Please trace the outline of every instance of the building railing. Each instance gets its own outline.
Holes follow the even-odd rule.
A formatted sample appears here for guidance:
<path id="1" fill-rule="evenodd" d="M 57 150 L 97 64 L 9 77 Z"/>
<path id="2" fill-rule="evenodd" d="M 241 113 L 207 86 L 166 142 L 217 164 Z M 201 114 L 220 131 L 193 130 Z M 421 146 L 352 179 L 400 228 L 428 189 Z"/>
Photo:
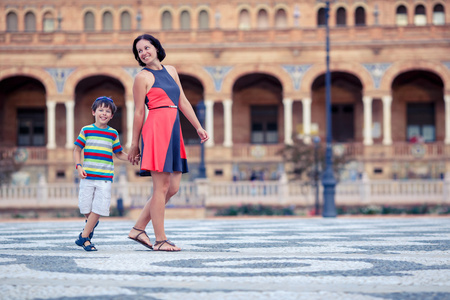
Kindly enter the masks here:
<path id="1" fill-rule="evenodd" d="M 174 207 L 218 207 L 247 204 L 262 204 L 280 206 L 292 205 L 306 207 L 315 205 L 315 191 L 314 187 L 304 182 L 262 181 L 222 182 L 210 182 L 206 180 L 198 180 L 194 182 L 182 182 L 179 191 L 167 205 Z M 336 206 L 396 205 L 431 204 L 435 205 L 450 204 L 450 177 L 444 180 L 410 180 L 406 181 L 386 180 L 372 180 L 365 179 L 355 182 L 341 182 L 336 187 Z M 0 186 L 0 208 L 76 208 L 78 203 L 78 184 L 48 184 L 41 181 L 40 183 L 26 186 Z M 112 196 L 112 205 L 116 199 L 122 199 L 125 206 L 131 208 L 142 208 L 153 192 L 151 183 L 131 183 L 126 181 L 125 177 L 121 177 L 118 182 L 113 183 Z M 322 204 L 322 188 L 320 184 L 319 199 Z"/>
<path id="2" fill-rule="evenodd" d="M 375 144 L 370 146 L 365 146 L 361 143 L 334 143 L 333 147 L 337 150 L 336 153 L 347 155 L 358 160 L 364 160 L 377 159 L 381 158 L 386 160 L 393 159 L 415 160 L 419 158 L 444 159 L 450 157 L 450 145 L 447 145 L 442 142 L 425 143 L 421 144 L 404 142 L 396 142 L 388 146 L 379 144 Z M 285 145 L 282 144 L 234 144 L 231 149 L 231 153 L 233 161 L 246 160 L 261 160 L 282 161 L 282 156 L 281 151 Z M 2 161 L 13 160 L 17 163 L 36 164 L 46 162 L 48 158 L 48 150 L 44 147 L 0 147 L 0 166 Z M 189 159 L 195 162 L 199 159 L 200 153 L 200 149 L 199 145 L 187 145 L 186 149 Z M 72 155 L 64 155 L 63 156 L 68 158 L 68 163 L 72 162 Z M 207 148 L 206 152 L 215 151 L 215 147 Z M 59 151 L 66 151 L 71 154 L 72 150 L 62 149 Z M 219 155 L 212 155 L 215 157 L 224 157 Z"/>
<path id="3" fill-rule="evenodd" d="M 215 45 L 225 47 L 244 44 L 248 45 L 256 43 L 269 45 L 278 44 L 291 44 L 296 41 L 301 42 L 302 47 L 311 46 L 323 46 L 325 31 L 324 27 L 311 28 L 263 29 L 236 30 L 231 29 L 187 30 L 175 30 L 154 32 L 164 44 L 180 44 L 193 45 L 197 48 L 202 45 Z M 429 41 L 436 42 L 450 38 L 449 24 L 443 25 L 411 26 L 376 26 L 334 27 L 330 28 L 330 36 L 335 46 L 345 42 L 347 47 L 349 43 L 360 44 L 376 44 L 380 46 L 380 42 L 393 42 L 400 43 L 404 40 L 411 41 Z M 0 49 L 9 46 L 20 46 L 24 50 L 23 44 L 32 46 L 39 45 L 57 47 L 67 45 L 90 45 L 94 46 L 107 45 L 123 45 L 128 47 L 135 35 L 142 32 L 134 31 L 105 31 L 84 32 L 57 31 L 53 32 L 0 32 Z"/>

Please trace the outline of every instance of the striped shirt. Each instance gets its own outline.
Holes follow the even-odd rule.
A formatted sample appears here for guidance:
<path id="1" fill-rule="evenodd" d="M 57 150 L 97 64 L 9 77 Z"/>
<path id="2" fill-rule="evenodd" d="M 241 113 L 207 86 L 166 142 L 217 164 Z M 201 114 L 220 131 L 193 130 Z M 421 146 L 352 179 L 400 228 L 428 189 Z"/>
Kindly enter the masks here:
<path id="1" fill-rule="evenodd" d="M 82 149 L 84 149 L 84 158 L 83 167 L 87 174 L 86 179 L 95 180 L 107 180 L 112 181 L 114 174 L 113 153 L 117 153 L 123 151 L 122 147 L 119 140 L 119 135 L 117 131 L 109 126 L 103 130 L 93 124 L 92 125 L 88 125 L 82 128 L 78 137 L 74 144 L 78 146 Z"/>

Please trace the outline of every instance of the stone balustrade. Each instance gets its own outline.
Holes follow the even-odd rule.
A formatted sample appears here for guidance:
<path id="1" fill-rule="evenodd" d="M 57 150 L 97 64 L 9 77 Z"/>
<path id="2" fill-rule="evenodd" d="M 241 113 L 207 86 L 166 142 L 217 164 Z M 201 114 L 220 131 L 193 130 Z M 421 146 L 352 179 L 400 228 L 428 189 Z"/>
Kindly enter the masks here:
<path id="1" fill-rule="evenodd" d="M 233 205 L 252 204 L 259 204 L 283 206 L 293 205 L 305 207 L 315 205 L 315 192 L 314 187 L 304 182 L 270 181 L 211 182 L 204 179 L 193 182 L 182 182 L 179 193 L 175 195 L 168 205 L 174 207 L 221 207 Z M 450 204 L 450 175 L 444 180 L 370 180 L 365 177 L 361 180 L 354 182 L 341 182 L 336 187 L 336 205 L 364 206 L 369 205 L 411 205 L 426 204 L 435 205 Z M 0 186 L 0 208 L 62 208 L 77 207 L 78 185 L 74 184 L 49 184 L 41 180 L 39 184 L 23 186 Z M 112 194 L 113 204 L 119 197 L 123 200 L 125 207 L 134 208 L 142 207 L 152 193 L 152 185 L 148 183 L 137 183 L 127 182 L 123 175 L 113 186 Z M 319 199 L 322 203 L 322 189 L 320 185 Z"/>

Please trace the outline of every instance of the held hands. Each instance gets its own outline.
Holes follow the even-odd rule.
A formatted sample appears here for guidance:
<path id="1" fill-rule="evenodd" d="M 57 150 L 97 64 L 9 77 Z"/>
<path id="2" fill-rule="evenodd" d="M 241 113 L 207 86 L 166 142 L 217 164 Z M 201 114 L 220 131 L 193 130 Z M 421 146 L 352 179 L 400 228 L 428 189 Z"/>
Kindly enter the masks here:
<path id="1" fill-rule="evenodd" d="M 202 143 L 206 142 L 209 138 L 208 134 L 204 129 L 200 127 L 201 128 L 197 129 L 197 133 L 201 140 L 201 144 Z"/>
<path id="2" fill-rule="evenodd" d="M 128 159 L 131 164 L 132 162 L 132 165 L 136 165 L 139 164 L 140 160 L 140 150 L 138 146 L 131 146 L 131 147 L 128 153 Z"/>

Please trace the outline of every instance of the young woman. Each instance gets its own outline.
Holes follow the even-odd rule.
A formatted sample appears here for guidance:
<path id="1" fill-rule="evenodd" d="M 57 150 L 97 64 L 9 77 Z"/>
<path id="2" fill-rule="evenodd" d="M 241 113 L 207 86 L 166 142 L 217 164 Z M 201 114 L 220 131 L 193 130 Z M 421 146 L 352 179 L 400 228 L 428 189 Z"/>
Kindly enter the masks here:
<path id="1" fill-rule="evenodd" d="M 133 94 L 135 106 L 132 143 L 128 153 L 128 160 L 134 164 L 138 164 L 141 158 L 140 172 L 141 176 L 152 176 L 153 182 L 153 195 L 144 207 L 135 225 L 129 234 L 129 238 L 155 251 L 177 251 L 182 250 L 167 239 L 164 227 L 164 219 L 165 205 L 178 191 L 181 179 L 181 174 L 188 172 L 186 154 L 182 137 L 178 109 L 182 112 L 196 129 L 202 143 L 209 139 L 208 135 L 199 122 L 192 107 L 184 93 L 176 69 L 172 66 L 164 66 L 161 62 L 166 56 L 165 51 L 160 42 L 148 33 L 137 37 L 133 43 L 133 53 L 140 66 L 144 67 L 142 71 L 136 75 L 133 88 Z M 151 219 L 156 239 L 153 246 L 145 230 Z M 149 110 L 147 119 L 144 125 L 145 109 Z M 139 139 L 142 134 L 142 149 L 139 148 Z"/>

